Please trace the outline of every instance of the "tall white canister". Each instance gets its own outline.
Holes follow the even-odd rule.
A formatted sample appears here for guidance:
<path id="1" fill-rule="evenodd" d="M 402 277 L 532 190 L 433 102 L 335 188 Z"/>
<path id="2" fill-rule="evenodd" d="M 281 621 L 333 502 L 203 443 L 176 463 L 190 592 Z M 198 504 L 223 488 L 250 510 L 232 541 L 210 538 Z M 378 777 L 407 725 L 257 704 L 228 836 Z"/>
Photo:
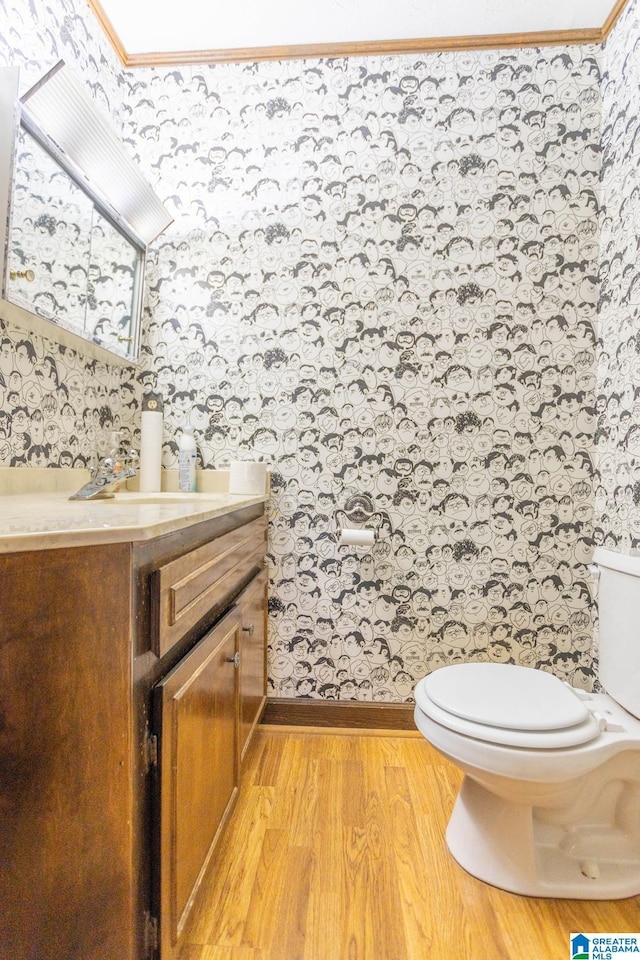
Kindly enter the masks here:
<path id="1" fill-rule="evenodd" d="M 159 492 L 161 488 L 161 470 L 163 431 L 163 400 L 157 395 L 149 392 L 143 396 L 142 404 L 139 479 L 139 488 L 141 492 Z"/>

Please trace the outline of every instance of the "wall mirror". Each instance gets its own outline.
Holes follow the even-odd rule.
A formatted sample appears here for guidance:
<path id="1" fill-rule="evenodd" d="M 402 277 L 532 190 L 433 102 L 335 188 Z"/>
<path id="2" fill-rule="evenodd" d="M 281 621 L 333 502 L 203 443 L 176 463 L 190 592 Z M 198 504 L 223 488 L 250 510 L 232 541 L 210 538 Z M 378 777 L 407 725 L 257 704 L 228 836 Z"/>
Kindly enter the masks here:
<path id="1" fill-rule="evenodd" d="M 5 301 L 23 313 L 45 320 L 132 363 L 138 356 L 146 248 L 173 220 L 150 188 L 87 93 L 61 62 L 19 100 L 16 95 L 17 70 L 2 71 L 3 86 L 14 84 L 14 96 L 4 90 L 5 120 L 12 124 L 11 155 L 3 163 L 8 172 L 8 212 L 2 294 Z"/>

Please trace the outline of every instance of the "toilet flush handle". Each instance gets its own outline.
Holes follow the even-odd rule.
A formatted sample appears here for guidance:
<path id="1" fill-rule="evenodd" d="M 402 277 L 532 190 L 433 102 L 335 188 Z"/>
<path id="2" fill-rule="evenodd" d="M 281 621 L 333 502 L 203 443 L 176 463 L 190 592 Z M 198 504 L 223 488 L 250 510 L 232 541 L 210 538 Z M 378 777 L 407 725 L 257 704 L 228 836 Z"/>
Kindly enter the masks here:
<path id="1" fill-rule="evenodd" d="M 601 573 L 600 567 L 596 563 L 592 563 L 588 565 L 588 569 L 589 573 L 593 580 L 597 582 L 600 579 Z"/>
<path id="2" fill-rule="evenodd" d="M 599 728 L 600 732 L 607 730 L 608 726 L 608 721 L 607 717 L 600 712 L 595 710 L 591 710 L 592 717 L 596 720 Z"/>
<path id="3" fill-rule="evenodd" d="M 592 715 L 598 724 L 601 732 L 626 732 L 625 726 L 616 720 L 611 711 L 606 709 L 602 711 L 591 710 Z"/>

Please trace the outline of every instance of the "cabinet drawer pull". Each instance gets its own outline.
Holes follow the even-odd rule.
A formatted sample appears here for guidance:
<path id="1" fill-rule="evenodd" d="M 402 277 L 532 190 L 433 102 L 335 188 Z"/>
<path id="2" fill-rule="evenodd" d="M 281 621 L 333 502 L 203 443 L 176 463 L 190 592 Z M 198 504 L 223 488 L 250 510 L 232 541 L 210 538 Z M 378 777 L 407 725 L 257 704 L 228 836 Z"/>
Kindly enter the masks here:
<path id="1" fill-rule="evenodd" d="M 242 627 L 242 631 L 248 633 L 251 637 L 254 633 L 254 628 L 255 630 L 254 624 L 250 624 L 252 625 Z"/>
<path id="2" fill-rule="evenodd" d="M 233 657 L 227 657 L 226 660 L 228 662 L 233 663 L 235 668 L 238 668 L 240 664 L 240 653 L 237 651 Z"/>

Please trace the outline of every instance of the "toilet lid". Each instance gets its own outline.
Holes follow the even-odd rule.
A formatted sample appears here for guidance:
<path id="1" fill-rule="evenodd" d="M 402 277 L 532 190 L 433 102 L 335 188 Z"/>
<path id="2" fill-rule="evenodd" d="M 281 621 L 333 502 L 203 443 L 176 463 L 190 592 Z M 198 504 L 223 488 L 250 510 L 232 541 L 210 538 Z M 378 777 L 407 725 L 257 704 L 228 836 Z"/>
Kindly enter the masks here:
<path id="1" fill-rule="evenodd" d="M 462 735 L 466 738 L 482 741 L 486 744 L 546 751 L 575 747 L 590 742 L 599 736 L 602 724 L 590 712 L 584 721 L 567 728 L 548 730 L 518 730 L 510 728 L 492 726 L 466 720 L 438 707 L 427 695 L 424 686 L 426 677 L 417 684 L 415 691 L 416 714 L 420 713 L 448 730 Z M 430 739 L 417 719 L 419 729 Z"/>
<path id="2" fill-rule="evenodd" d="M 563 682 L 553 675 L 540 670 L 513 665 L 489 663 L 455 664 L 439 669 L 424 679 L 424 690 L 430 700 L 443 711 L 470 722 L 509 730 L 539 732 L 561 730 L 583 724 L 590 716 L 587 706 Z"/>

